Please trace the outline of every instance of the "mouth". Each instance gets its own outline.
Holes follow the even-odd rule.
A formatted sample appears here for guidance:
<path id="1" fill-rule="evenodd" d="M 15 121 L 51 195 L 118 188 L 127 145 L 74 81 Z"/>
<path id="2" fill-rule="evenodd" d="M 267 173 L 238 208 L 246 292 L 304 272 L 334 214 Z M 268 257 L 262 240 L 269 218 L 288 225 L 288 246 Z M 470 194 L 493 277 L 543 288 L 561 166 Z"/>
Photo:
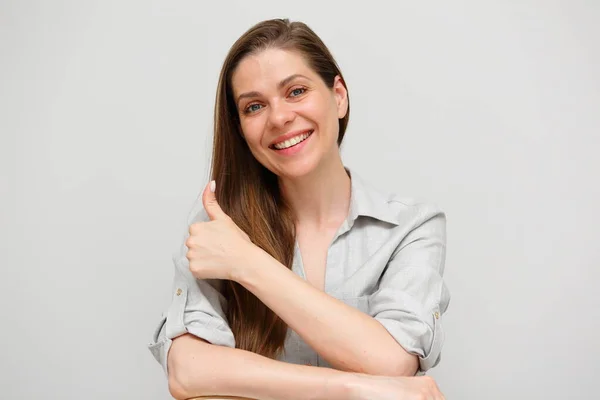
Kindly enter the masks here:
<path id="1" fill-rule="evenodd" d="M 307 139 L 313 134 L 314 130 L 309 130 L 309 131 L 279 143 L 274 144 L 268 147 L 274 150 L 283 150 L 291 148 L 301 143 Z"/>

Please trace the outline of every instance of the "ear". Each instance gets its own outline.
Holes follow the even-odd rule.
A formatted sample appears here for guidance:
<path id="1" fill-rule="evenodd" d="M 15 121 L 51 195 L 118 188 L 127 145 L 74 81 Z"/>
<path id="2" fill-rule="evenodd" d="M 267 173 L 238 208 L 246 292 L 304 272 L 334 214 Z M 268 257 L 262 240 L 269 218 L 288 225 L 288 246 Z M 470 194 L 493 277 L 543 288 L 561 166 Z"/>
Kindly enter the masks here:
<path id="1" fill-rule="evenodd" d="M 338 112 L 338 118 L 341 119 L 345 117 L 348 109 L 348 93 L 343 80 L 339 74 L 334 79 L 333 88 L 332 88 L 336 101 Z"/>

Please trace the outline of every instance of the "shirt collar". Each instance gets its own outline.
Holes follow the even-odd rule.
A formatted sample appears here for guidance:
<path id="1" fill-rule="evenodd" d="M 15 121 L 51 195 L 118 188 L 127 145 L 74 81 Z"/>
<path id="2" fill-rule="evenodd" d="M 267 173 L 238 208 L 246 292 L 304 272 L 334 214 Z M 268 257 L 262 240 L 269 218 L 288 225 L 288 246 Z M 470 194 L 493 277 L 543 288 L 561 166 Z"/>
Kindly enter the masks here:
<path id="1" fill-rule="evenodd" d="M 348 225 L 348 229 L 351 228 L 355 221 L 360 216 L 374 218 L 391 224 L 398 225 L 397 216 L 392 213 L 389 206 L 389 201 L 392 197 L 382 193 L 364 180 L 349 168 L 345 167 L 346 170 L 351 179 L 351 195 L 349 213 L 346 221 Z"/>

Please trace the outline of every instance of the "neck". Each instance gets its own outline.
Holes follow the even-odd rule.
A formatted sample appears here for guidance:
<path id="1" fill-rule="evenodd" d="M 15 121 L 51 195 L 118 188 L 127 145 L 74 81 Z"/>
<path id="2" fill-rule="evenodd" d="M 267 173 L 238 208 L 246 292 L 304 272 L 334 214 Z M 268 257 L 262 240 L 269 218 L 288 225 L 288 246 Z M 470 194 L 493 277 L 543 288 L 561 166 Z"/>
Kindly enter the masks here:
<path id="1" fill-rule="evenodd" d="M 318 229 L 337 228 L 348 215 L 351 193 L 351 181 L 343 165 L 341 158 L 337 157 L 328 165 L 321 166 L 308 175 L 293 179 L 287 179 L 281 178 L 279 182 L 280 188 L 284 197 L 292 209 L 296 218 L 296 224 L 300 226 L 310 226 Z"/>

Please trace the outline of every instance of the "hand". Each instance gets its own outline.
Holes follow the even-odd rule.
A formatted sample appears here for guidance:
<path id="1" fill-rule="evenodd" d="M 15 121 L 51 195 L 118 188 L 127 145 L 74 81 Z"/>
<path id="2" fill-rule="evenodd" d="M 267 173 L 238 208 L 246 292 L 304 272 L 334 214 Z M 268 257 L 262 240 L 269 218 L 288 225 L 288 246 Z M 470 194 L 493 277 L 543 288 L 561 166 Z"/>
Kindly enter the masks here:
<path id="1" fill-rule="evenodd" d="M 426 376 L 396 377 L 377 376 L 362 374 L 353 374 L 356 379 L 351 383 L 349 400 L 445 400 L 444 396 L 440 391 L 432 377 Z"/>
<path id="2" fill-rule="evenodd" d="M 246 233 L 239 228 L 233 221 L 220 207 L 216 199 L 214 191 L 215 184 L 213 180 L 204 190 L 202 197 L 202 202 L 211 221 L 191 224 L 189 228 L 189 236 L 185 243 L 189 250 L 186 254 L 189 264 L 189 268 L 196 279 L 225 279 L 234 280 L 237 275 L 237 270 L 242 267 L 253 247 L 259 249 L 251 241 Z"/>

